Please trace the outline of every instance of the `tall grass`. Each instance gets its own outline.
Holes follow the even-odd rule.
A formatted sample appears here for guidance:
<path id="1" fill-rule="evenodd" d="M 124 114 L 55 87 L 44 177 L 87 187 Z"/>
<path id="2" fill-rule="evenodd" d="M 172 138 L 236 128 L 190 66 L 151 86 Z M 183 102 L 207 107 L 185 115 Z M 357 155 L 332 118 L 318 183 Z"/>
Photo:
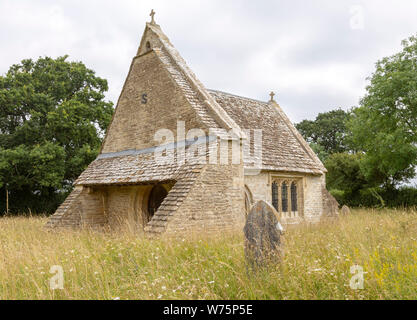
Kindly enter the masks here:
<path id="1" fill-rule="evenodd" d="M 214 237 L 149 240 L 126 233 L 107 233 L 87 231 L 67 231 L 51 232 L 43 229 L 46 218 L 5 217 L 0 219 L 0 299 L 417 299 L 417 212 L 389 210 L 381 211 L 354 210 L 350 216 L 342 217 L 337 221 L 328 221 L 313 225 L 294 226 L 286 230 L 283 243 L 285 253 L 280 264 L 254 274 L 248 275 L 245 264 L 243 235 L 238 233 Z M 364 290 L 352 290 L 349 286 L 351 265 L 361 265 L 365 272 Z M 51 290 L 49 286 L 50 268 L 54 265 L 62 265 L 64 272 L 64 290 Z"/>

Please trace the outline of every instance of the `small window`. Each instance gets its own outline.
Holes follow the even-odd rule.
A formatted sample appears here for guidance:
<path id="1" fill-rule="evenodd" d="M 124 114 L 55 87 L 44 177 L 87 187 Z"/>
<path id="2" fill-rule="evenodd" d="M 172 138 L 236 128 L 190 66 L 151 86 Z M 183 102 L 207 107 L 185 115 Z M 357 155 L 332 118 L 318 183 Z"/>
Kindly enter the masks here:
<path id="1" fill-rule="evenodd" d="M 279 211 L 278 204 L 278 184 L 275 182 L 273 182 L 272 185 L 272 204 L 274 208 L 278 211 Z"/>
<path id="2" fill-rule="evenodd" d="M 296 212 L 298 211 L 298 207 L 297 200 L 298 199 L 297 194 L 297 185 L 293 182 L 291 185 L 291 210 L 292 212 Z"/>
<path id="3" fill-rule="evenodd" d="M 151 50 L 151 45 L 149 41 L 146 42 L 146 47 L 147 51 Z"/>
<path id="4" fill-rule="evenodd" d="M 288 212 L 288 187 L 286 182 L 283 182 L 281 190 L 282 192 L 282 212 Z"/>

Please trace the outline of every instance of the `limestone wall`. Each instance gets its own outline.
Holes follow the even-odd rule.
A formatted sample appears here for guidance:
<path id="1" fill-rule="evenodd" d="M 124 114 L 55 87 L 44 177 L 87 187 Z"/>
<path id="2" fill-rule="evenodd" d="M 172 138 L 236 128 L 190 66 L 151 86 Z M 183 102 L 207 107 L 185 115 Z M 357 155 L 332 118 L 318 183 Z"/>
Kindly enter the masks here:
<path id="1" fill-rule="evenodd" d="M 148 222 L 146 212 L 145 203 L 152 186 L 132 186 L 130 187 L 109 187 L 105 189 L 106 195 L 106 212 L 108 216 L 108 222 L 111 229 L 128 228 L 131 232 L 143 233 L 144 224 Z"/>
<path id="2" fill-rule="evenodd" d="M 245 221 L 244 181 L 243 164 L 233 164 L 232 159 L 232 142 L 229 140 L 229 161 L 225 164 L 207 164 L 197 178 L 181 205 L 172 217 L 167 225 L 166 234 L 197 232 L 201 231 L 206 232 L 210 232 L 243 228 Z M 218 151 L 220 154 L 220 147 Z M 242 154 L 240 156 L 242 160 Z"/>
<path id="3" fill-rule="evenodd" d="M 202 172 L 184 201 L 170 221 L 166 230 L 167 234 L 178 233 L 186 234 L 200 231 L 209 232 L 243 228 L 245 216 L 243 178 L 243 171 L 241 167 L 229 165 L 208 165 Z"/>
<path id="4" fill-rule="evenodd" d="M 46 227 L 50 228 L 61 227 L 70 227 L 74 228 L 85 227 L 99 227 L 107 224 L 107 219 L 104 213 L 104 200 L 102 192 L 93 190 L 93 189 L 80 186 L 77 186 L 58 209 L 54 215 L 49 220 Z"/>
<path id="5" fill-rule="evenodd" d="M 298 190 L 301 203 L 301 207 L 299 204 L 299 210 L 302 211 L 302 216 L 308 221 L 318 221 L 323 213 L 323 186 L 325 189 L 325 180 L 324 175 L 320 176 L 306 175 L 296 175 L 288 173 L 283 173 L 279 174 L 274 172 L 273 176 L 286 178 L 289 177 L 301 179 L 302 184 Z M 272 192 L 270 172 L 262 172 L 257 175 L 246 175 L 244 182 L 252 193 L 254 202 L 262 200 L 272 204 Z"/>
<path id="6" fill-rule="evenodd" d="M 256 175 L 246 175 L 244 181 L 247 186 L 251 192 L 253 197 L 253 202 L 255 203 L 258 201 L 262 200 L 270 204 L 272 203 L 272 198 L 271 187 L 269 184 L 269 173 L 265 172 L 261 172 L 260 174 Z"/>
<path id="7" fill-rule="evenodd" d="M 170 129 L 176 136 L 177 130 L 177 121 L 185 121 L 185 130 L 202 127 L 197 120 L 195 112 L 191 107 L 168 72 L 162 64 L 155 52 L 152 51 L 134 59 L 128 76 L 117 106 L 114 117 L 110 126 L 101 153 L 115 152 L 132 149 L 142 149 L 152 147 L 158 144 L 154 139 L 155 132 L 160 129 Z M 146 96 L 146 104 L 142 102 L 144 93 Z M 186 138 L 182 137 L 180 141 Z"/>
<path id="8" fill-rule="evenodd" d="M 322 189 L 325 184 L 325 176 L 323 175 L 321 176 L 306 176 L 305 181 L 304 197 L 305 199 L 304 201 L 305 205 L 304 209 L 304 213 L 305 219 L 309 221 L 316 222 L 320 220 L 320 217 L 323 213 L 323 198 Z"/>

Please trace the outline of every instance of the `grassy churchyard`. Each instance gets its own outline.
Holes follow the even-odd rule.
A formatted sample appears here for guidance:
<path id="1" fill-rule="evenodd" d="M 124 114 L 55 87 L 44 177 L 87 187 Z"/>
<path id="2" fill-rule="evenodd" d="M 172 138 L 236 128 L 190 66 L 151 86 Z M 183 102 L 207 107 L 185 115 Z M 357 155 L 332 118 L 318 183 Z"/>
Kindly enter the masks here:
<path id="1" fill-rule="evenodd" d="M 342 217 L 337 221 L 328 221 L 313 225 L 303 225 L 288 227 L 283 238 L 284 254 L 281 264 L 266 268 L 255 275 L 248 275 L 245 263 L 243 233 L 229 234 L 220 237 L 148 240 L 126 233 L 83 231 L 47 231 L 42 228 L 48 218 L 30 217 L 4 217 L 0 219 L 0 299 L 327 299 L 417 299 L 417 210 L 353 210 L 351 215 Z M 363 268 L 363 289 L 351 289 L 350 282 L 360 287 L 360 267 Z M 55 280 L 63 272 L 63 284 Z M 51 277 L 54 285 L 63 288 L 51 290 Z"/>

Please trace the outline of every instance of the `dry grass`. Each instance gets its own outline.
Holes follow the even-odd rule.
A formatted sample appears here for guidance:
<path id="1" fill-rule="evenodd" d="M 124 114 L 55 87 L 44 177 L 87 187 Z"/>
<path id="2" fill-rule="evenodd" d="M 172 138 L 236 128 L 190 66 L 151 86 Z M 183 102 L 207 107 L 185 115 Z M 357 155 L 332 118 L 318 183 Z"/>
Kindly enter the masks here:
<path id="1" fill-rule="evenodd" d="M 351 216 L 341 218 L 338 222 L 327 222 L 311 226 L 306 225 L 289 228 L 284 237 L 285 255 L 281 264 L 250 276 L 246 272 L 242 235 L 238 234 L 205 239 L 147 240 L 126 234 L 109 234 L 94 232 L 47 232 L 42 228 L 47 218 L 33 218 L 13 217 L 0 219 L 0 299 L 321 299 L 417 299 L 417 211 L 386 211 L 354 210 Z M 356 263 L 365 269 L 365 290 L 353 290 L 349 287 L 350 267 Z M 64 290 L 53 290 L 49 289 L 50 269 L 54 265 L 61 265 L 64 270 Z"/>

